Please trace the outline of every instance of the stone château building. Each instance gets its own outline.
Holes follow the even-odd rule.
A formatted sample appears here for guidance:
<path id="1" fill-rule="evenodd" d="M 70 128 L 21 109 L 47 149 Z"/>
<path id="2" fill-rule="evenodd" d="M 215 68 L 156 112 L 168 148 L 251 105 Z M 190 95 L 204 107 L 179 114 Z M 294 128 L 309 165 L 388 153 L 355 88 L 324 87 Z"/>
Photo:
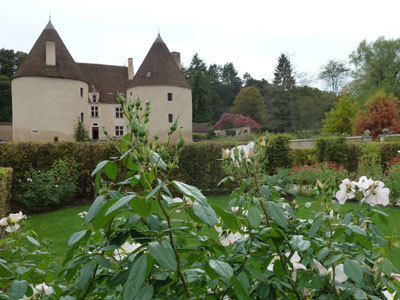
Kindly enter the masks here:
<path id="1" fill-rule="evenodd" d="M 117 100 L 118 92 L 131 101 L 137 98 L 150 101 L 151 109 L 149 128 L 150 136 L 159 131 L 161 140 L 166 138 L 172 122 L 179 116 L 179 129 L 186 141 L 192 141 L 192 102 L 191 89 L 181 70 L 180 53 L 170 52 L 159 34 L 135 75 L 132 58 L 128 58 L 128 67 L 85 63 L 76 63 L 50 21 L 49 21 L 26 58 L 12 78 L 13 137 L 13 141 L 35 141 L 48 142 L 57 137 L 62 141 L 73 141 L 74 127 L 79 119 L 87 128 L 92 139 L 105 139 L 102 128 L 106 128 L 110 135 L 118 137 L 127 133 L 126 123 Z"/>

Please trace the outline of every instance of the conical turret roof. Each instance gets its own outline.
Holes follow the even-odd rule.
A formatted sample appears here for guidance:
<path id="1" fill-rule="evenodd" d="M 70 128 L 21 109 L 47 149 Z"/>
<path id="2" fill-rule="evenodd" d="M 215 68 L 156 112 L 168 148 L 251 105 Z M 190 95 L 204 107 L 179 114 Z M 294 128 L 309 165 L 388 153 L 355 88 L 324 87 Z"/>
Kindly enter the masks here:
<path id="1" fill-rule="evenodd" d="M 50 20 L 44 29 L 32 48 L 28 55 L 18 69 L 13 78 L 20 77 L 34 76 L 51 77 L 74 79 L 84 81 L 83 77 L 78 66 L 75 62 Z M 54 66 L 46 65 L 46 41 L 50 41 L 55 43 L 56 61 L 56 65 Z"/>
<path id="2" fill-rule="evenodd" d="M 182 72 L 159 34 L 158 35 L 143 62 L 134 77 L 129 87 L 144 86 L 159 85 L 176 86 L 191 89 Z"/>

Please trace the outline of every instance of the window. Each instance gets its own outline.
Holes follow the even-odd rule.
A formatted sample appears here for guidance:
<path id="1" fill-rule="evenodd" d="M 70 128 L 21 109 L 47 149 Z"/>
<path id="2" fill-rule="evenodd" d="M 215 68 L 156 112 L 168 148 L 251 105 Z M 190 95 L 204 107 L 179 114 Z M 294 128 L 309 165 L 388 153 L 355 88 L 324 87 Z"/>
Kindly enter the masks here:
<path id="1" fill-rule="evenodd" d="M 115 126 L 115 135 L 118 136 L 122 136 L 123 134 L 123 126 Z"/>
<path id="2" fill-rule="evenodd" d="M 84 122 L 84 113 L 81 113 L 81 122 Z"/>
<path id="3" fill-rule="evenodd" d="M 168 101 L 172 101 L 172 93 L 168 93 L 167 95 Z"/>
<path id="4" fill-rule="evenodd" d="M 92 102 L 95 103 L 97 102 L 97 98 L 96 95 L 93 95 L 92 98 Z"/>
<path id="5" fill-rule="evenodd" d="M 116 107 L 115 110 L 115 114 L 116 112 L 115 117 L 118 118 L 123 118 L 123 114 L 122 109 L 121 107 Z"/>
<path id="6" fill-rule="evenodd" d="M 80 96 L 83 97 L 83 88 L 80 88 Z"/>
<path id="7" fill-rule="evenodd" d="M 146 77 L 149 78 L 151 77 L 151 72 L 147 72 Z"/>
<path id="8" fill-rule="evenodd" d="M 91 117 L 98 117 L 99 115 L 98 110 L 98 106 L 91 106 Z"/>
<path id="9" fill-rule="evenodd" d="M 168 119 L 169 123 L 172 123 L 173 121 L 173 114 L 168 114 Z"/>

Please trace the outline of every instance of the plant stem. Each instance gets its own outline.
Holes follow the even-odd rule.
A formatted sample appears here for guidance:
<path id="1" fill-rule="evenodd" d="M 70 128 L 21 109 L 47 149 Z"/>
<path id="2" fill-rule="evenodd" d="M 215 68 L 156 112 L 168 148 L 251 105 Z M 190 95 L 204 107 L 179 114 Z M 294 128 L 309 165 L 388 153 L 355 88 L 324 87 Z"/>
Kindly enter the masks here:
<path id="1" fill-rule="evenodd" d="M 284 258 L 279 248 L 279 246 L 273 238 L 271 238 L 272 241 L 275 247 L 279 257 L 282 263 L 283 267 L 283 269 L 288 279 L 289 284 L 291 285 L 294 292 L 298 300 L 300 300 L 302 299 L 300 295 L 297 290 L 293 281 L 290 277 L 290 275 L 287 268 L 287 264 L 285 263 Z M 266 206 L 264 200 L 261 200 L 261 205 L 263 209 L 264 214 L 266 218 L 266 221 L 269 228 L 270 226 L 270 222 Z"/>

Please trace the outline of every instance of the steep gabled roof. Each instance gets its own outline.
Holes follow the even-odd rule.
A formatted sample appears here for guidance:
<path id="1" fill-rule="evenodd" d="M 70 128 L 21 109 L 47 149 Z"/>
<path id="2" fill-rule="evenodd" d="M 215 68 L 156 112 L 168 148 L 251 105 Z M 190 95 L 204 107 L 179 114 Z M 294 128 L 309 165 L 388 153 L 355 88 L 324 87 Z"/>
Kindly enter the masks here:
<path id="1" fill-rule="evenodd" d="M 158 35 L 143 62 L 134 77 L 132 83 L 130 83 L 128 87 L 159 85 L 165 85 L 181 87 L 191 89 L 191 88 L 185 78 L 183 73 L 179 68 L 177 64 L 160 35 Z"/>
<path id="2" fill-rule="evenodd" d="M 52 24 L 50 20 L 49 22 L 35 43 L 28 55 L 18 69 L 12 78 L 20 77 L 33 76 L 52 77 L 73 79 L 85 81 L 77 65 Z M 56 55 L 56 65 L 52 66 L 46 65 L 46 41 L 50 41 L 55 43 Z"/>
<path id="3" fill-rule="evenodd" d="M 103 103 L 118 104 L 117 97 L 118 92 L 124 93 L 126 92 L 129 80 L 128 79 L 128 67 L 118 66 L 97 64 L 77 63 L 84 77 L 89 85 L 89 90 L 91 93 L 93 85 L 99 95 L 99 103 Z"/>

